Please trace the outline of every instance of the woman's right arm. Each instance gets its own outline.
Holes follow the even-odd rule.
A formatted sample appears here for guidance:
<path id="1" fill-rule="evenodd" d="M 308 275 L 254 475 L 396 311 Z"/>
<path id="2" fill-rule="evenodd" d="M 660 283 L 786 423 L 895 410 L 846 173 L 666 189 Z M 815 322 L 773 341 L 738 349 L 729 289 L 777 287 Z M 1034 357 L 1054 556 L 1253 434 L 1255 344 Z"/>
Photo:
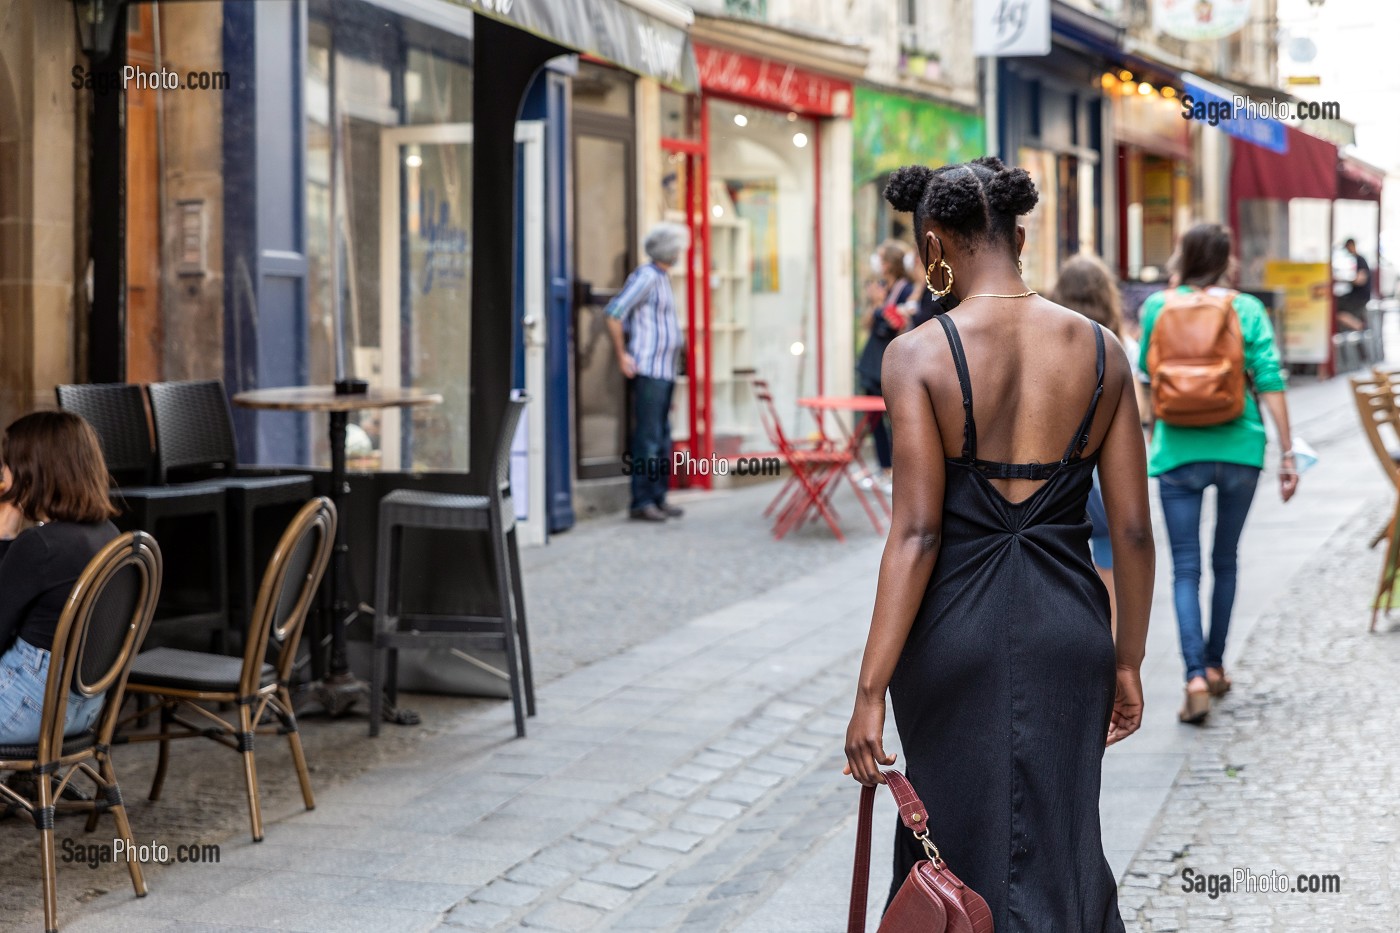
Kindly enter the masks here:
<path id="1" fill-rule="evenodd" d="M 895 339 L 887 349 L 882 366 L 882 388 L 892 426 L 894 457 L 900 468 L 894 472 L 893 511 L 889 533 L 880 566 L 875 604 L 861 669 L 855 706 L 846 737 L 847 771 L 866 786 L 881 783 L 880 766 L 893 764 L 894 758 L 884 752 L 885 695 L 928 584 L 939 552 L 945 479 L 942 445 L 930 396 L 917 367 L 921 358 L 913 334 Z"/>
<path id="2" fill-rule="evenodd" d="M 1125 355 L 1120 351 L 1111 356 L 1122 383 L 1119 400 L 1100 452 L 1099 475 L 1114 557 L 1114 579 L 1118 618 L 1116 639 L 1117 693 L 1107 741 L 1110 745 L 1134 733 L 1141 724 L 1142 706 L 1140 670 L 1144 655 L 1155 575 L 1155 550 L 1148 493 L 1146 455 L 1132 375 Z"/>

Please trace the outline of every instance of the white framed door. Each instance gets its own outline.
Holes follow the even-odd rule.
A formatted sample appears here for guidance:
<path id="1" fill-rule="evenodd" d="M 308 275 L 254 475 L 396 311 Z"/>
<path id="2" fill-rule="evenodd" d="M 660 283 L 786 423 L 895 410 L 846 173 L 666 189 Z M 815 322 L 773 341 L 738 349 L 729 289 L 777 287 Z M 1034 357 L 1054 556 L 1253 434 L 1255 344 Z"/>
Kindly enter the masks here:
<path id="1" fill-rule="evenodd" d="M 525 411 L 513 446 L 512 467 L 512 487 L 519 526 L 518 536 L 522 545 L 543 545 L 547 537 L 546 507 L 545 410 L 546 399 L 545 244 L 544 121 L 517 122 L 516 137 L 523 209 L 518 219 L 523 253 L 521 257 L 524 284 L 522 306 L 516 309 L 524 345 L 524 386 L 531 400 Z"/>

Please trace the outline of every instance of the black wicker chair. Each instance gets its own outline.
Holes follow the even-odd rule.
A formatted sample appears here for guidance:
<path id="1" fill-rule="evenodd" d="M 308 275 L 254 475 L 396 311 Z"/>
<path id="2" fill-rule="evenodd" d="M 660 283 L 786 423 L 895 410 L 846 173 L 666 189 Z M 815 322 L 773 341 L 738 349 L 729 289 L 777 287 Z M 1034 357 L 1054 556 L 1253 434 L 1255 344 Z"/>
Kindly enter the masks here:
<path id="1" fill-rule="evenodd" d="M 201 381 L 153 383 L 147 386 L 154 425 L 157 479 L 162 482 L 198 481 L 214 483 L 226 490 L 233 606 L 237 606 L 245 622 L 253 606 L 255 569 L 263 564 L 276 538 L 259 530 L 277 532 L 296 511 L 314 496 L 313 481 L 307 474 L 285 475 L 240 467 L 231 415 L 223 383 L 217 380 Z M 257 520 L 266 511 L 266 521 Z"/>
<path id="2" fill-rule="evenodd" d="M 175 526 L 199 524 L 201 547 L 173 548 L 171 572 L 156 611 L 157 642 L 168 632 L 185 636 L 191 628 L 213 626 L 215 639 L 222 639 L 228 626 L 227 519 L 224 489 L 214 484 L 155 485 L 156 467 L 144 394 L 135 384 L 99 384 L 91 385 L 58 385 L 56 391 L 59 407 L 83 417 L 96 431 L 109 472 L 117 483 L 111 498 L 122 514 L 114 522 L 123 530 L 144 530 L 169 544 L 184 537 Z M 187 572 L 199 563 L 205 565 L 203 575 Z M 207 578 L 208 586 L 199 585 L 201 575 Z"/>
<path id="3" fill-rule="evenodd" d="M 380 502 L 375 595 L 377 604 L 373 650 L 369 735 L 377 736 L 383 710 L 386 669 L 389 704 L 397 706 L 397 653 L 400 648 L 470 648 L 484 640 L 497 640 L 504 646 L 517 736 L 524 737 L 526 715 L 535 715 L 535 700 L 517 541 L 515 514 L 509 483 L 511 443 L 528 398 L 522 396 L 509 400 L 495 445 L 495 476 L 487 495 L 463 495 L 400 489 L 385 495 Z M 493 561 L 500 616 L 458 616 L 400 612 L 398 587 L 401 533 L 405 527 L 487 532 Z"/>

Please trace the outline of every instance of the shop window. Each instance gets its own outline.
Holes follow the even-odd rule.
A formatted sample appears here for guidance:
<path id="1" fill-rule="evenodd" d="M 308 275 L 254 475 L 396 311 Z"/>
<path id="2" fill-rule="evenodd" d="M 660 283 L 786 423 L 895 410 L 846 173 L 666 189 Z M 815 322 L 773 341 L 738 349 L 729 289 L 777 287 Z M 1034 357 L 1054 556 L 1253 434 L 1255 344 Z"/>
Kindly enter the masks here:
<path id="1" fill-rule="evenodd" d="M 224 126 L 225 113 L 220 91 L 164 88 L 135 82 L 124 91 L 127 154 L 125 175 L 126 379 L 135 382 L 224 378 L 224 262 L 221 248 L 225 198 L 236 199 L 239 193 L 225 191 L 220 165 L 220 141 L 226 133 L 237 135 L 237 129 Z M 177 4 L 131 4 L 127 16 L 128 63 L 146 73 L 171 72 L 183 77 L 192 71 L 208 73 L 211 81 L 227 78 L 218 37 L 222 26 L 222 4 L 193 2 Z"/>
<path id="2" fill-rule="evenodd" d="M 629 74 L 618 69 L 583 61 L 572 81 L 573 105 L 579 109 L 622 117 L 632 116 L 635 79 Z"/>
<path id="3" fill-rule="evenodd" d="M 709 102 L 710 147 L 709 198 L 711 245 L 713 418 L 717 449 L 729 438 L 760 444 L 749 374 L 768 380 L 786 423 L 805 425 L 795 399 L 816 392 L 817 290 L 814 235 L 818 178 L 815 165 L 816 123 L 795 114 L 715 100 Z"/>
<path id="4" fill-rule="evenodd" d="M 659 97 L 659 110 L 661 133 L 663 139 L 694 141 L 700 138 L 699 99 L 693 96 L 678 93 L 662 87 Z"/>
<path id="5" fill-rule="evenodd" d="M 306 218 L 308 297 L 306 360 L 309 382 L 328 383 L 340 375 L 360 377 L 373 385 L 415 386 L 442 394 L 445 403 L 405 413 L 395 409 L 355 414 L 347 445 L 352 468 L 466 470 L 468 465 L 472 254 L 472 76 L 470 43 L 391 17 L 365 16 L 356 4 L 312 4 L 306 75 Z M 317 439 L 316 459 L 326 458 L 325 441 Z"/>

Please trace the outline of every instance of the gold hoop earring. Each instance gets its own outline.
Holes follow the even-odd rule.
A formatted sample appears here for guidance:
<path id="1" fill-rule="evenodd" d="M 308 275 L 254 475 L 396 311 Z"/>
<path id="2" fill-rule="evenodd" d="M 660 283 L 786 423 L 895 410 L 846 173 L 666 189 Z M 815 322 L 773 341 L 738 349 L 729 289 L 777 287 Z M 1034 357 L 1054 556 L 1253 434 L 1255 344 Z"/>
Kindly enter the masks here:
<path id="1" fill-rule="evenodd" d="M 944 259 L 940 259 L 938 263 L 929 263 L 926 272 L 926 285 L 931 294 L 935 297 L 944 297 L 952 290 L 954 277 L 952 268 Z M 933 273 L 941 265 L 942 273 L 946 276 L 947 282 L 946 286 L 940 290 L 933 283 Z"/>

